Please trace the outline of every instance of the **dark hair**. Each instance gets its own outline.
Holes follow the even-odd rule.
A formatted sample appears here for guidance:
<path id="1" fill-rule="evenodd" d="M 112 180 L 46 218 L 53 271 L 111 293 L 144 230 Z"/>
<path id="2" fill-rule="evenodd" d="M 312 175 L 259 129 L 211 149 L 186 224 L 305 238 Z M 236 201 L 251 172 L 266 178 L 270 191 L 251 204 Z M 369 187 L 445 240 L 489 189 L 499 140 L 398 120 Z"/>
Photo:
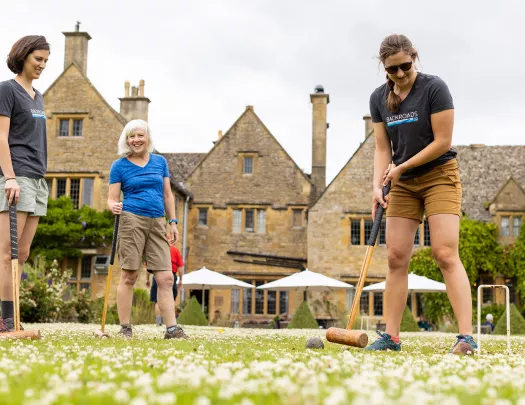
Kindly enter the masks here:
<path id="1" fill-rule="evenodd" d="M 400 34 L 394 34 L 387 37 L 382 41 L 379 52 L 379 59 L 384 64 L 387 58 L 399 52 L 403 51 L 410 55 L 413 61 L 417 58 L 418 60 L 418 52 L 413 46 L 411 41 L 404 35 Z M 387 95 L 386 105 L 389 110 L 395 113 L 397 112 L 401 103 L 401 99 L 394 91 L 395 82 L 391 80 L 387 73 L 386 77 L 388 86 L 390 90 Z"/>
<path id="2" fill-rule="evenodd" d="M 50 50 L 50 46 L 45 37 L 36 35 L 30 35 L 21 38 L 13 45 L 7 59 L 7 66 L 13 73 L 18 74 L 23 71 L 24 63 L 28 55 L 37 50 Z"/>

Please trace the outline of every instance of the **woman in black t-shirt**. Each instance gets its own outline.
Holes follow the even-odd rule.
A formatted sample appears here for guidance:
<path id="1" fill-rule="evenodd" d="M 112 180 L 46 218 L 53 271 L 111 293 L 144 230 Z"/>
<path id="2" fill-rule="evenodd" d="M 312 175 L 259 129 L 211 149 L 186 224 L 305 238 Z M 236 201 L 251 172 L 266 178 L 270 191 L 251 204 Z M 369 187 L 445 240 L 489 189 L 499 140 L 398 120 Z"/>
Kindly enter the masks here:
<path id="1" fill-rule="evenodd" d="M 402 350 L 399 339 L 400 325 L 408 294 L 408 269 L 416 232 L 425 215 L 428 221 L 433 254 L 442 272 L 447 288 L 447 293 L 458 321 L 460 333 L 451 353 L 473 353 L 477 346 L 472 337 L 472 300 L 469 280 L 459 257 L 458 247 L 462 192 L 456 153 L 451 146 L 454 118 L 453 100 L 446 84 L 438 77 L 416 71 L 414 64 L 419 56 L 407 36 L 394 34 L 386 38 L 380 46 L 380 61 L 385 66 L 387 82 L 374 91 L 370 99 L 370 107 L 376 140 L 372 212 L 374 217 L 379 203 L 386 208 L 386 239 L 389 267 L 386 281 L 385 304 L 386 331 L 367 350 Z M 382 187 L 390 181 L 392 186 L 389 195 L 383 200 Z"/>
<path id="2" fill-rule="evenodd" d="M 31 244 L 37 228 L 40 216 L 46 215 L 48 195 L 48 188 L 44 177 L 47 167 L 46 119 L 42 94 L 33 88 L 33 81 L 39 78 L 46 66 L 50 53 L 50 47 L 45 37 L 32 35 L 21 38 L 13 46 L 6 61 L 9 69 L 16 74 L 15 78 L 0 83 L 0 190 L 4 190 L 6 198 L 0 199 L 0 251 L 2 257 L 0 263 L 0 293 L 2 313 L 0 320 L 0 332 L 13 331 L 14 323 L 13 293 L 10 260 L 9 207 L 12 203 L 16 204 L 17 210 L 18 241 L 18 260 L 20 269 L 28 257 Z"/>

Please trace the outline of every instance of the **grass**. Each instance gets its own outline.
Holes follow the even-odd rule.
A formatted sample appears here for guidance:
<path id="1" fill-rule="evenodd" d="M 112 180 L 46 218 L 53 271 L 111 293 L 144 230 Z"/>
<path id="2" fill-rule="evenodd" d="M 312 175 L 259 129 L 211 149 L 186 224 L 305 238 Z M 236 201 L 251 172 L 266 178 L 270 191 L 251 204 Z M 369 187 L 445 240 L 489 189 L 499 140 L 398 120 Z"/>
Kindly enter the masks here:
<path id="1" fill-rule="evenodd" d="M 525 388 L 525 337 L 512 337 L 513 356 L 504 355 L 506 344 L 505 337 L 483 335 L 483 353 L 478 357 L 459 357 L 446 354 L 456 339 L 453 334 L 425 333 L 402 333 L 403 351 L 399 353 L 371 353 L 326 342 L 322 330 L 233 329 L 206 327 L 184 327 L 191 338 L 187 341 L 163 341 L 163 328 L 152 326 L 136 326 L 133 340 L 125 340 L 116 336 L 117 326 L 107 326 L 113 338 L 101 340 L 92 337 L 97 325 L 52 324 L 48 325 L 25 325 L 26 329 L 39 328 L 42 334 L 41 341 L 0 341 L 0 402 L 4 404 L 44 405 L 49 404 L 182 404 L 208 405 L 215 404 L 320 404 L 325 405 L 352 404 L 493 404 L 524 404 Z M 306 339 L 317 335 L 325 341 L 325 350 L 305 350 Z M 376 337 L 370 332 L 370 340 Z"/>

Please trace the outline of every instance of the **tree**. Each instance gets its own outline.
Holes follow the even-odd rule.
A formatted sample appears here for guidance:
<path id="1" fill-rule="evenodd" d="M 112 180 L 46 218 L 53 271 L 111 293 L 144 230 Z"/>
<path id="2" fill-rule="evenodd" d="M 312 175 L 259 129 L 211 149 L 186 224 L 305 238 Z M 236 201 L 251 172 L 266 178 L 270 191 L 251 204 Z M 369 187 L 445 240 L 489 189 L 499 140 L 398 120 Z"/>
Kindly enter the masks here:
<path id="1" fill-rule="evenodd" d="M 516 291 L 522 299 L 525 298 L 525 232 L 523 226 L 520 233 L 520 234 L 515 244 L 507 247 L 506 254 L 506 263 L 507 267 L 505 275 L 509 277 L 516 277 L 517 285 Z"/>
<path id="2" fill-rule="evenodd" d="M 111 246 L 114 220 L 113 214 L 108 210 L 100 212 L 86 205 L 79 209 L 74 209 L 71 199 L 65 195 L 55 200 L 49 199 L 47 215 L 41 218 L 33 241 L 30 256 L 32 262 L 36 256 L 45 257 L 47 263 L 51 263 L 55 260 L 60 261 L 67 257 L 81 257 L 81 248 L 97 248 Z"/>
<path id="3" fill-rule="evenodd" d="M 497 237 L 497 226 L 492 223 L 487 223 L 473 220 L 463 217 L 460 222 L 459 243 L 459 255 L 464 266 L 471 285 L 474 303 L 478 300 L 474 289 L 480 273 L 488 273 L 494 276 L 500 272 L 504 272 L 505 264 L 503 247 L 499 243 Z M 410 271 L 437 281 L 444 282 L 442 274 L 433 257 L 431 248 L 424 248 L 416 252 L 412 257 L 410 265 Z M 423 296 L 423 304 L 425 308 L 425 316 L 438 326 L 445 316 L 453 316 L 452 308 L 446 294 L 436 293 L 430 293 Z"/>

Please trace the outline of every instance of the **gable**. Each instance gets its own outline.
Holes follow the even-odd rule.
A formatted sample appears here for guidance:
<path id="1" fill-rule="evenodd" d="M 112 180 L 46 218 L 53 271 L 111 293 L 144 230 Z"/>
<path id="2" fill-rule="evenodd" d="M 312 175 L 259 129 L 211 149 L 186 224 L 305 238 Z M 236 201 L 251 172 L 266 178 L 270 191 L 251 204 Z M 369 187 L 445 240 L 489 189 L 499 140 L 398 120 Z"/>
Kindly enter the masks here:
<path id="1" fill-rule="evenodd" d="M 187 179 L 189 187 L 195 197 L 195 202 L 212 201 L 217 204 L 239 204 L 243 203 L 303 205 L 308 203 L 309 195 L 313 184 L 287 153 L 254 112 L 252 107 L 248 107 L 233 125 L 198 164 Z M 245 155 L 254 156 L 254 173 L 249 175 L 242 174 L 242 160 Z"/>
<path id="2" fill-rule="evenodd" d="M 500 190 L 495 198 L 490 205 L 490 209 L 491 213 L 498 211 L 518 211 L 520 212 L 525 211 L 525 193 L 521 187 L 517 183 L 511 176 Z"/>
<path id="3" fill-rule="evenodd" d="M 71 64 L 44 93 L 44 101 L 47 120 L 48 172 L 97 172 L 104 175 L 108 172 L 112 161 L 118 158 L 117 151 L 117 145 L 119 137 L 126 122 L 115 110 L 111 108 L 100 94 L 78 68 L 75 64 Z M 82 136 L 59 136 L 60 120 L 82 120 Z"/>
<path id="4" fill-rule="evenodd" d="M 365 139 L 336 176 L 319 197 L 310 210 L 311 211 L 331 210 L 359 213 L 371 213 L 371 188 L 373 180 L 375 143 L 375 135 L 372 131 Z"/>

